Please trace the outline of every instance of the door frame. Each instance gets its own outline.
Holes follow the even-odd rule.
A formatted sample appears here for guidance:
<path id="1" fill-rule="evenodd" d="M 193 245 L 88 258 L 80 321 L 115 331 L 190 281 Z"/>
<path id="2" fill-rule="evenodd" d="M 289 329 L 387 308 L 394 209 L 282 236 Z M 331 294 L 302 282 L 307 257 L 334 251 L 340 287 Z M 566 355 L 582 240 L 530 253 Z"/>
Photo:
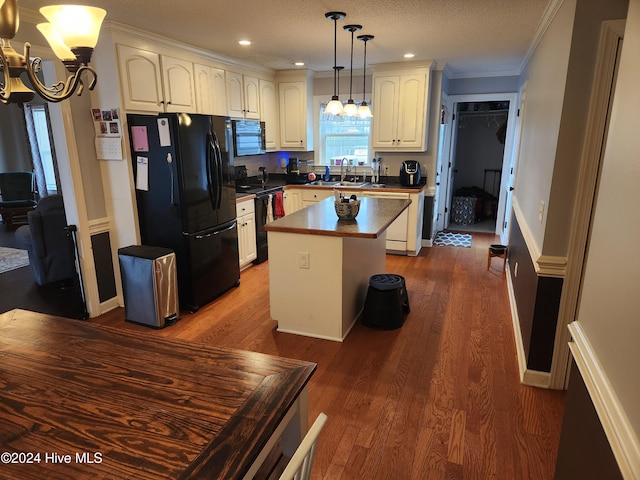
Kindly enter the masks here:
<path id="1" fill-rule="evenodd" d="M 517 108 L 518 92 L 505 92 L 503 93 L 477 94 L 449 95 L 447 99 L 447 107 L 450 112 L 455 113 L 457 109 L 458 103 L 477 102 L 490 102 L 509 101 L 509 107 L 504 151 L 503 155 L 500 198 L 498 204 L 497 218 L 504 218 L 505 207 L 507 202 L 507 196 L 511 196 L 512 192 L 502 187 L 508 184 L 509 172 L 513 161 L 517 163 L 517 158 L 514 154 L 514 142 L 513 144 Z M 448 216 L 444 213 L 447 208 L 450 215 L 451 206 L 447 204 L 447 197 L 443 197 L 443 190 L 446 194 L 452 188 L 451 181 L 451 171 L 455 163 L 455 143 L 457 139 L 457 130 L 455 126 L 457 119 L 451 121 L 451 128 L 447 129 L 445 136 L 442 164 L 447 166 L 447 171 L 440 174 L 442 181 L 440 186 L 439 209 L 443 215 L 438 215 L 438 229 L 448 228 Z M 500 236 L 503 243 L 508 241 L 508 227 L 496 223 L 496 229 L 495 234 Z"/>
<path id="2" fill-rule="evenodd" d="M 567 264 L 560 301 L 549 383 L 551 389 L 567 389 L 568 385 L 571 360 L 569 345 L 570 336 L 568 325 L 577 318 L 583 281 L 584 266 L 586 262 L 593 217 L 605 149 L 618 64 L 626 24 L 625 20 L 602 21 L 597 58 L 587 120 L 573 212 L 573 219 L 567 255 Z"/>

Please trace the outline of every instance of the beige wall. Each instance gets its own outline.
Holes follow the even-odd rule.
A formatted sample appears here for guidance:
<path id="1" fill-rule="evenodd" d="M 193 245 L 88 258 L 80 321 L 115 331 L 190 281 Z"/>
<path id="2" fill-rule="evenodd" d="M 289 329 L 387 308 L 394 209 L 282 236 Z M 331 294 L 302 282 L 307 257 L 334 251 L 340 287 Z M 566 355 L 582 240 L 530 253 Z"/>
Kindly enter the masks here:
<path id="1" fill-rule="evenodd" d="M 542 252 L 545 230 L 544 217 L 542 223 L 538 219 L 538 210 L 541 201 L 548 207 L 564 97 L 574 15 L 576 0 L 565 0 L 529 62 L 523 77 L 526 82 L 526 105 L 522 119 L 523 127 L 514 196 L 524 218 L 520 219 L 521 227 L 528 229 L 532 236 L 531 240 L 535 242 L 537 251 Z"/>
<path id="2" fill-rule="evenodd" d="M 634 431 L 636 439 L 640 438 L 640 376 L 636 372 L 640 359 L 640 297 L 637 292 L 640 281 L 640 257 L 637 253 L 637 240 L 640 236 L 640 204 L 634 199 L 640 180 L 640 164 L 638 157 L 640 142 L 637 126 L 637 113 L 640 106 L 640 91 L 636 85 L 640 74 L 640 0 L 631 0 L 627 22 L 607 144 L 587 260 L 578 319 L 604 372 Z M 614 235 L 623 226 L 623 235 Z"/>

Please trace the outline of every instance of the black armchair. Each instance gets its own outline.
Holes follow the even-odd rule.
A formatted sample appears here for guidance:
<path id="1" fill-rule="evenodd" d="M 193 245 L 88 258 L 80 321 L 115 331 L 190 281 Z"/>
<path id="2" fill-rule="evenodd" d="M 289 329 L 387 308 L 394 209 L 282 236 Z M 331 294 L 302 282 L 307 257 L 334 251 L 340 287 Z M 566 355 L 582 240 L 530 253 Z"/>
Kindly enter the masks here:
<path id="1" fill-rule="evenodd" d="M 2 216 L 2 224 L 12 225 L 15 216 L 21 216 L 26 218 L 27 213 L 35 208 L 36 204 L 34 189 L 34 177 L 32 172 L 6 172 L 0 174 L 0 213 Z"/>
<path id="2" fill-rule="evenodd" d="M 36 281 L 40 285 L 49 284 L 55 282 L 60 282 L 73 279 L 76 272 L 73 240 L 64 229 L 67 225 L 63 202 L 61 195 L 52 195 L 41 199 L 34 211 L 28 213 L 28 225 L 19 227 L 15 233 L 18 243 L 22 245 L 27 249 L 31 267 Z"/>

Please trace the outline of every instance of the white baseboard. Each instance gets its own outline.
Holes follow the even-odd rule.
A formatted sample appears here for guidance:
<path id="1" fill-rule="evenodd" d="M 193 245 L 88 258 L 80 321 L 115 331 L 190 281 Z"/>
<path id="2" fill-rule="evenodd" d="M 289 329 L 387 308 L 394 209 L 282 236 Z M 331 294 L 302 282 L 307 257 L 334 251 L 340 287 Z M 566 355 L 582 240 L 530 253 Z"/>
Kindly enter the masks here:
<path id="1" fill-rule="evenodd" d="M 513 327 L 513 329 L 521 383 L 525 385 L 541 388 L 549 388 L 550 384 L 550 373 L 533 370 L 527 368 L 527 361 L 522 336 L 516 301 L 510 273 L 510 267 L 507 263 L 507 269 L 506 274 Z"/>
<path id="2" fill-rule="evenodd" d="M 640 440 L 628 418 L 622 405 L 619 400 L 586 335 L 581 326 L 580 322 L 576 321 L 568 325 L 572 338 L 569 344 L 571 352 L 590 396 L 603 428 L 624 479 L 631 479 L 640 480 Z"/>

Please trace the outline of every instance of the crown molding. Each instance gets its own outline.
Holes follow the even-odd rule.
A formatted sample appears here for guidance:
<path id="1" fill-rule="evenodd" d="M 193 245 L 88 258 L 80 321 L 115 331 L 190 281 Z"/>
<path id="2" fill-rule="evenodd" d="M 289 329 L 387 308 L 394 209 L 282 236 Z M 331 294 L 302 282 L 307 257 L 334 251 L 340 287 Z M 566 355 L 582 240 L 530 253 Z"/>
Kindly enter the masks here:
<path id="1" fill-rule="evenodd" d="M 520 65 L 518 75 L 522 74 L 542 39 L 558 12 L 564 1 L 565 0 L 550 0 L 550 1 L 545 10 L 536 30 L 534 37 Z"/>

